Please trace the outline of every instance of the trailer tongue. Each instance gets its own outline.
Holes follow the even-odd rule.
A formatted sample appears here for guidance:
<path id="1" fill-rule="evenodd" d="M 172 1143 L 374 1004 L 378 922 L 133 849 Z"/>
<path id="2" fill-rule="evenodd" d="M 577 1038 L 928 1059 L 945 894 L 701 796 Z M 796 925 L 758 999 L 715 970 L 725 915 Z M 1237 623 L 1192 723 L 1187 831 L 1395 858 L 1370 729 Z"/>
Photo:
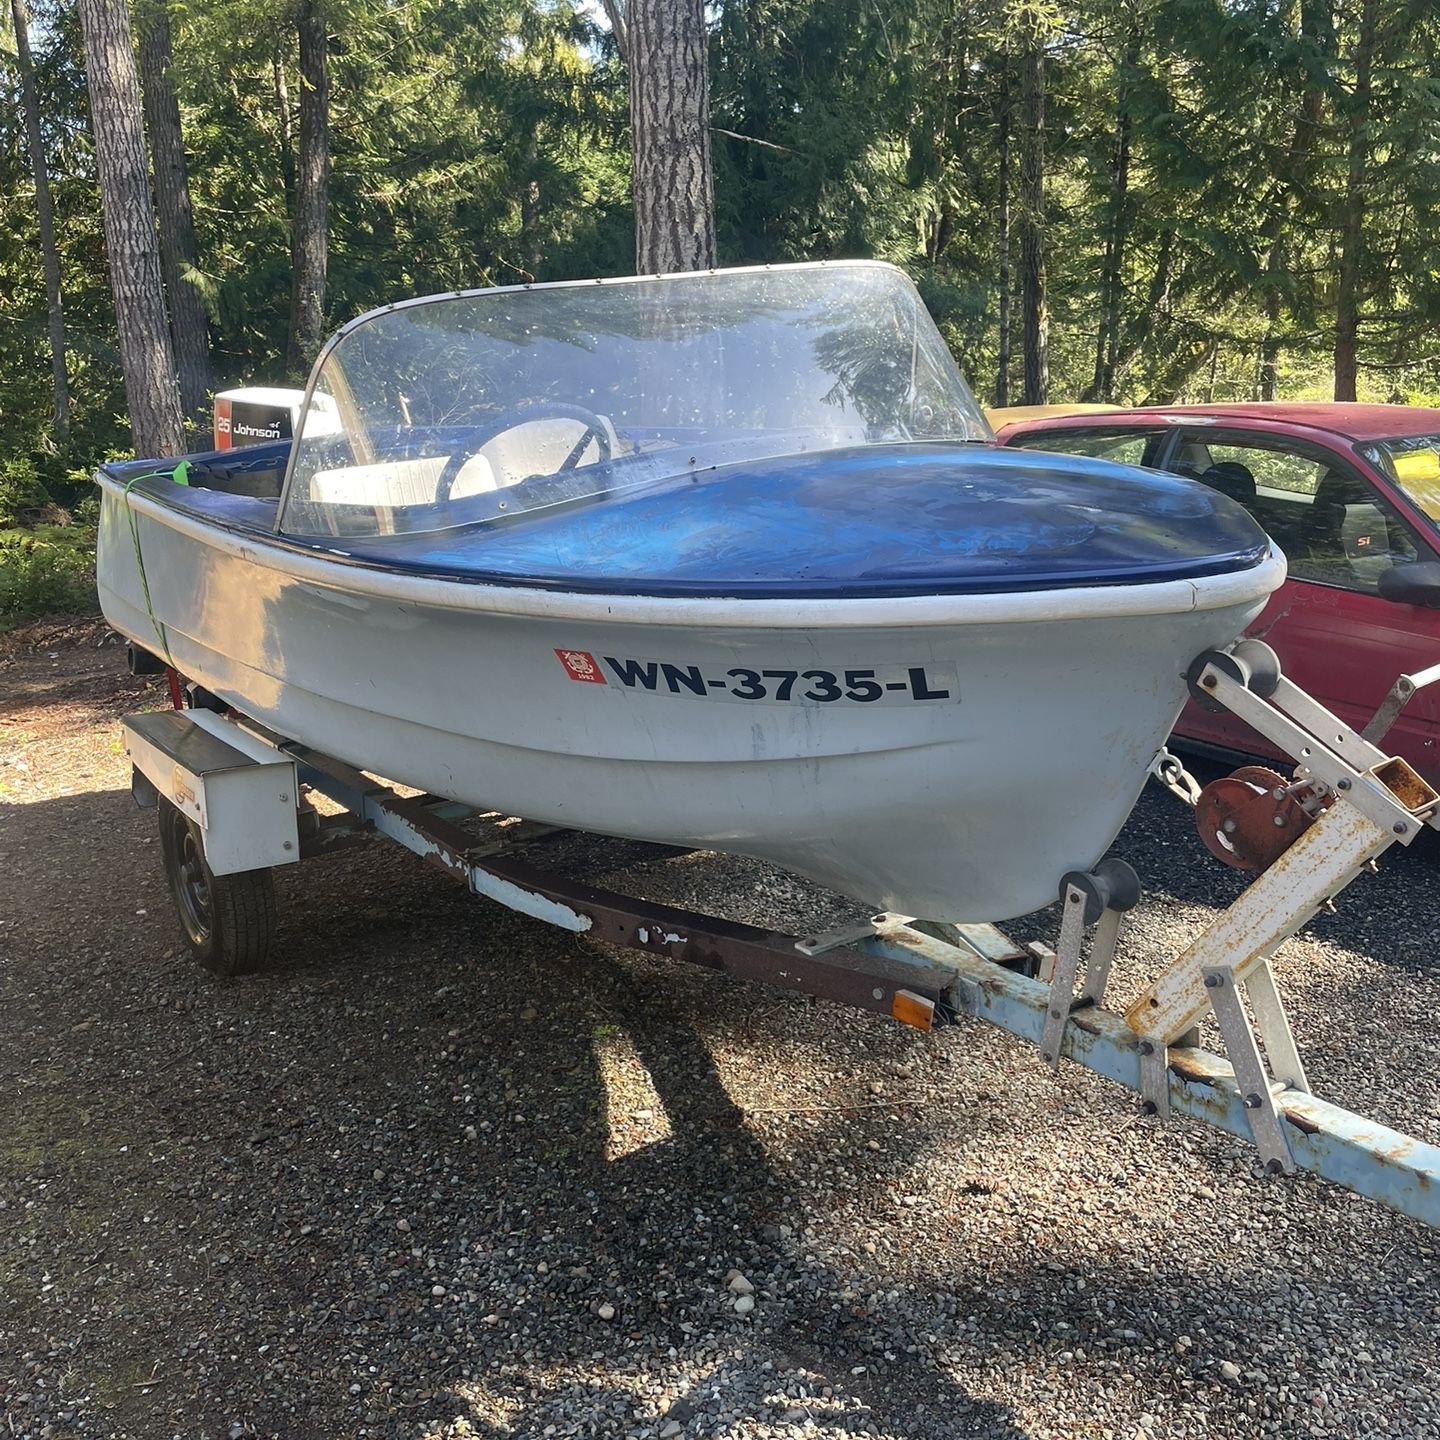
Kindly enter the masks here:
<path id="1" fill-rule="evenodd" d="M 1440 797 L 1406 762 L 1386 754 L 1379 743 L 1409 697 L 1440 679 L 1440 667 L 1399 679 L 1364 735 L 1355 732 L 1282 676 L 1273 652 L 1256 641 L 1198 658 L 1188 680 L 1198 700 L 1233 711 L 1298 762 L 1294 780 L 1252 767 L 1201 790 L 1167 751 L 1156 757 L 1155 776 L 1195 810 L 1206 844 L 1225 862 L 1258 874 L 1247 890 L 1171 961 L 1121 1014 L 1105 1008 L 1110 968 L 1127 913 L 1139 899 L 1139 882 L 1128 866 L 1112 859 L 1060 879 L 1061 924 L 1056 946 L 1017 946 L 992 925 L 954 925 L 883 913 L 847 930 L 795 937 L 610 892 L 537 866 L 529 856 L 553 830 L 519 823 L 485 844 L 457 822 L 477 812 L 433 796 L 405 797 L 372 777 L 235 715 L 200 708 L 125 720 L 137 800 L 160 806 L 168 877 L 191 944 L 210 967 L 226 974 L 259 967 L 267 952 L 275 913 L 270 868 L 382 834 L 445 870 L 480 895 L 563 929 L 879 1012 L 924 1030 L 968 1014 L 1037 1045 L 1052 1068 L 1067 1059 L 1138 1092 L 1145 1109 L 1163 1119 L 1179 1112 L 1253 1141 L 1267 1169 L 1314 1173 L 1440 1229 L 1440 1150 L 1313 1096 L 1270 964 L 1274 951 L 1393 844 L 1409 844 L 1427 827 L 1440 829 Z M 1200 1049 L 1198 1026 L 1213 1015 L 1223 1039 L 1224 1056 Z M 322 818 L 304 798 L 306 789 L 330 798 L 343 813 Z"/>

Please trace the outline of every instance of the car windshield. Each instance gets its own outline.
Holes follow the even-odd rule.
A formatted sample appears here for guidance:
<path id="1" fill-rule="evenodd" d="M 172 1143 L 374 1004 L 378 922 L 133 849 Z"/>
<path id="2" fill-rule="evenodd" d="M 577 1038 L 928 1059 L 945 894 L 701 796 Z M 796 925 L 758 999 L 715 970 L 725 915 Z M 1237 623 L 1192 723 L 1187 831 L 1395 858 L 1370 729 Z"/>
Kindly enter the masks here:
<path id="1" fill-rule="evenodd" d="M 1440 531 L 1440 433 L 1401 437 L 1361 446 L 1361 453 L 1381 470 L 1412 502 L 1426 517 L 1436 529 Z"/>
<path id="2" fill-rule="evenodd" d="M 676 482 L 716 466 L 808 451 L 921 440 L 988 441 L 992 434 L 909 279 L 886 264 L 852 262 L 498 289 L 407 302 L 361 317 L 331 341 L 314 370 L 286 482 L 278 527 L 294 534 L 371 535 L 505 521 L 551 506 L 602 502 L 607 495 Z"/>

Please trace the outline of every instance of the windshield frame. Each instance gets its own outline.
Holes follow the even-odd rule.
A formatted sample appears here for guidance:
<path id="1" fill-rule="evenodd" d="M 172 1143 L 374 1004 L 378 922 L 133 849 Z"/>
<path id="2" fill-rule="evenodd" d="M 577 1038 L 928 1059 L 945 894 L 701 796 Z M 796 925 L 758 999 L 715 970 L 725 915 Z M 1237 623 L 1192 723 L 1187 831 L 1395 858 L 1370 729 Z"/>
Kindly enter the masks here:
<path id="1" fill-rule="evenodd" d="M 910 290 L 915 307 L 929 313 L 912 278 L 900 267 L 883 260 L 857 258 L 743 266 L 719 266 L 700 271 L 684 271 L 538 282 L 468 288 L 403 299 L 374 307 L 351 319 L 330 335 L 314 360 L 304 390 L 279 495 L 273 528 L 276 535 L 291 533 L 281 529 L 291 495 L 305 424 L 317 385 L 333 352 L 349 335 L 377 319 L 399 311 L 457 301 L 524 292 L 618 286 L 678 280 L 693 281 L 698 275 L 727 276 L 760 275 L 778 271 L 877 270 L 898 276 Z M 961 378 L 983 432 L 970 438 L 969 443 L 996 443 L 993 428 L 961 371 Z M 345 424 L 346 399 L 336 394 L 335 403 Z"/>

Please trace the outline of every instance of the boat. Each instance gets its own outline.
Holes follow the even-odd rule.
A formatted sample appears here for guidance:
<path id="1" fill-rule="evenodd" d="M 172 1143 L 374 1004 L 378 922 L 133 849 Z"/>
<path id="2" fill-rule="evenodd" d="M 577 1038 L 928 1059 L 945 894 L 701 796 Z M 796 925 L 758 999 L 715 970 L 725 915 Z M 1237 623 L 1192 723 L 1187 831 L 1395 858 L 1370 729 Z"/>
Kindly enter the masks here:
<path id="1" fill-rule="evenodd" d="M 1191 660 L 1233 642 L 1285 576 L 1284 559 L 1238 503 L 1197 481 L 1084 458 L 998 448 L 937 327 L 904 274 L 878 262 L 837 262 L 474 290 L 386 304 L 341 328 L 315 361 L 293 439 L 239 450 L 102 467 L 98 584 L 108 623 L 218 703 L 296 741 L 403 786 L 546 825 L 762 858 L 879 910 L 949 922 L 1001 921 L 1051 904 L 1065 872 L 1092 868 L 1117 836 L 1186 697 Z"/>

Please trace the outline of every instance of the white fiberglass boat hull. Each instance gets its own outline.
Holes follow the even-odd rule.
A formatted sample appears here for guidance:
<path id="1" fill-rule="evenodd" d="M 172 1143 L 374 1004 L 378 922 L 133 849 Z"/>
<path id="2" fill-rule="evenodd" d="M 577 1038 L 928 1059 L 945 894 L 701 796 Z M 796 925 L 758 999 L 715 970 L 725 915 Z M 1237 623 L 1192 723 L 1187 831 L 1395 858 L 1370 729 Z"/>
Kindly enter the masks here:
<path id="1" fill-rule="evenodd" d="M 252 718 L 367 771 L 470 804 L 576 829 L 758 856 L 881 909 L 953 921 L 1001 920 L 1048 905 L 1065 870 L 1092 866 L 1118 834 L 1185 699 L 1184 669 L 1198 652 L 1233 641 L 1284 577 L 1284 558 L 1213 578 L 1005 595 L 781 601 L 616 597 L 461 583 L 352 564 L 201 521 L 103 480 L 99 580 L 103 612 L 113 626 Z"/>

